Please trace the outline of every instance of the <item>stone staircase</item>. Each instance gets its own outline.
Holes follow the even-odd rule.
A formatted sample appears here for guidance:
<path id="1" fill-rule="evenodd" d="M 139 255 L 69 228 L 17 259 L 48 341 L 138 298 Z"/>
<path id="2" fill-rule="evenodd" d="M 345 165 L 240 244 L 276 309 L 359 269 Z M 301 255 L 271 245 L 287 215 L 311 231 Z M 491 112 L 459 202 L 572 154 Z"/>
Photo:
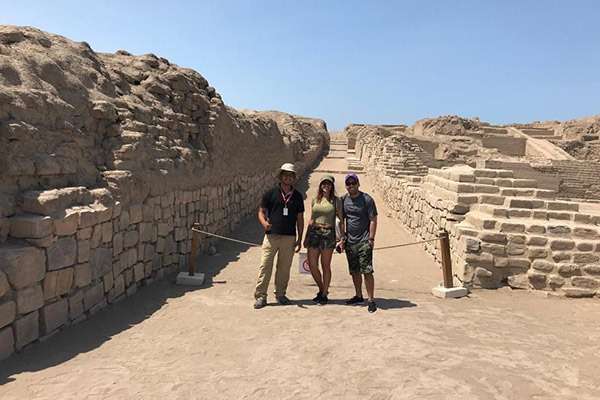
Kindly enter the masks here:
<path id="1" fill-rule="evenodd" d="M 588 297 L 596 295 L 600 286 L 600 215 L 580 211 L 580 203 L 556 200 L 554 191 L 537 188 L 537 181 L 530 179 L 516 179 L 511 170 L 474 169 L 467 167 L 457 167 L 441 170 L 431 170 L 424 180 L 423 187 L 429 194 L 447 202 L 445 206 L 455 223 L 450 227 L 453 238 L 453 258 L 459 264 L 466 280 L 483 287 L 497 287 L 507 283 L 514 287 L 540 289 L 571 297 Z"/>

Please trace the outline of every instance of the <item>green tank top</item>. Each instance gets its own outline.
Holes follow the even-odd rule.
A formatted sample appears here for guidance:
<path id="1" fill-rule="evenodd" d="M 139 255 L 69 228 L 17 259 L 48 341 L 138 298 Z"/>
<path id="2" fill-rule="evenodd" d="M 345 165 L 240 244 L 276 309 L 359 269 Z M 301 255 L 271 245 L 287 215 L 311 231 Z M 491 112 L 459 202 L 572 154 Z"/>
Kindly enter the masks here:
<path id="1" fill-rule="evenodd" d="M 319 202 L 316 198 L 312 200 L 312 205 L 311 218 L 315 224 L 328 225 L 333 227 L 335 224 L 335 209 L 334 204 L 330 203 L 326 198 L 322 198 Z"/>

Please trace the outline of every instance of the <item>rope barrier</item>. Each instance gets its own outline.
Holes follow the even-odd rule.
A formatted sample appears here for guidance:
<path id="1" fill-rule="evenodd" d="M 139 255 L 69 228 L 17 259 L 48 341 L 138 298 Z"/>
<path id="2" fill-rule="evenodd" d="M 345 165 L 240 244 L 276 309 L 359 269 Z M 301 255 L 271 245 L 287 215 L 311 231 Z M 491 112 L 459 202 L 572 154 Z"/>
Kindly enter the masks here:
<path id="1" fill-rule="evenodd" d="M 256 246 L 259 247 L 263 245 L 255 243 L 240 240 L 208 232 L 195 228 L 191 229 L 196 232 L 205 234 L 214 237 L 235 242 L 252 246 Z M 394 248 L 402 247 L 419 244 L 440 240 L 437 236 L 436 238 L 414 242 L 400 244 L 374 248 L 373 250 L 380 250 Z"/>

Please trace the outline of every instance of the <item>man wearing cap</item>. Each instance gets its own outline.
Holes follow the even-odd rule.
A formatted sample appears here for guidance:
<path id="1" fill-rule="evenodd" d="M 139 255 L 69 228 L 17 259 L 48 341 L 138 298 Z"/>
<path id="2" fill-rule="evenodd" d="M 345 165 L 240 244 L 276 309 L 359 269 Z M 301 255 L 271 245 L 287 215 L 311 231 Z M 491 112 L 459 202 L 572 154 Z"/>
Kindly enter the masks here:
<path id="1" fill-rule="evenodd" d="M 345 251 L 351 276 L 355 287 L 355 296 L 348 300 L 345 304 L 355 304 L 364 302 L 362 291 L 363 275 L 368 296 L 368 312 L 375 312 L 377 308 L 374 298 L 373 251 L 377 226 L 377 211 L 375 203 L 371 196 L 359 190 L 359 180 L 357 174 L 351 173 L 345 177 L 345 183 L 348 194 L 342 198 L 342 211 L 345 222 L 346 234 L 342 245 Z"/>
<path id="2" fill-rule="evenodd" d="M 279 184 L 264 194 L 262 198 L 258 213 L 258 218 L 265 231 L 265 235 L 262 246 L 262 258 L 255 293 L 255 300 L 254 309 L 260 309 L 267 305 L 267 292 L 272 273 L 274 259 L 277 254 L 275 278 L 275 294 L 277 302 L 282 305 L 290 304 L 290 300 L 285 296 L 290 276 L 290 271 L 294 253 L 300 250 L 304 227 L 304 204 L 302 195 L 293 187 L 296 179 L 295 166 L 290 163 L 284 163 L 279 170 Z"/>

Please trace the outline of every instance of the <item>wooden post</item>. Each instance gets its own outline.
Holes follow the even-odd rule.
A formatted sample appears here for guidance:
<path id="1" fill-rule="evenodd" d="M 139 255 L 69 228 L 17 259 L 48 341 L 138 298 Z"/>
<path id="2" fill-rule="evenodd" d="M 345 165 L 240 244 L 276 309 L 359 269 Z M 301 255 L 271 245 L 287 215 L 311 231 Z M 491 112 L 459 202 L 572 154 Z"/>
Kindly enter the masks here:
<path id="1" fill-rule="evenodd" d="M 440 243 L 442 260 L 443 284 L 445 288 L 452 288 L 453 286 L 452 265 L 450 251 L 449 238 L 447 230 L 441 230 L 439 234 Z"/>
<path id="2" fill-rule="evenodd" d="M 191 246 L 192 246 L 190 254 L 188 261 L 188 268 L 189 276 L 194 276 L 195 272 L 195 264 L 197 256 L 197 251 L 199 239 L 198 237 L 199 233 L 195 231 L 195 230 L 192 226 L 192 241 Z"/>

